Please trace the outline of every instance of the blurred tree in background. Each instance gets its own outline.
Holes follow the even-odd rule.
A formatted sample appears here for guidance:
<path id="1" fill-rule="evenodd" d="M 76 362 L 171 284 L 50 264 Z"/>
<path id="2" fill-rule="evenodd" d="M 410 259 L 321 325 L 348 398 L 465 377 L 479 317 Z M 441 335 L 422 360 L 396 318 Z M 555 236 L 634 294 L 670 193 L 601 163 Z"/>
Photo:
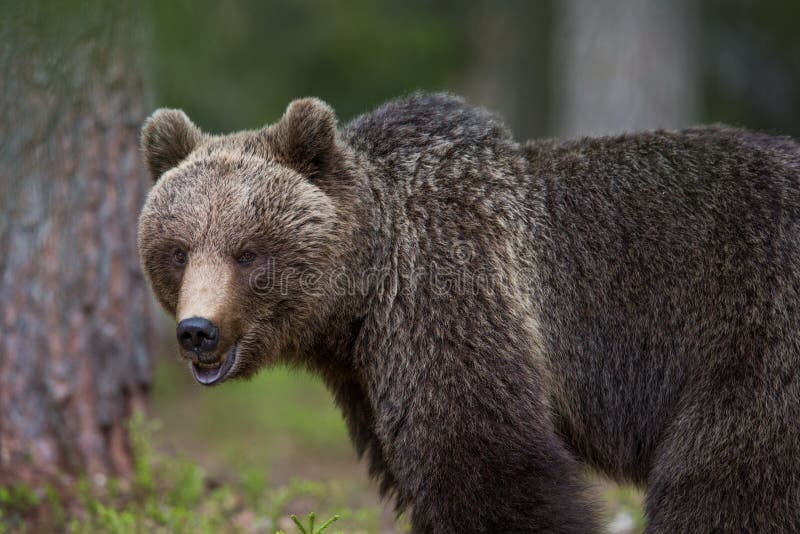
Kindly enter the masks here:
<path id="1" fill-rule="evenodd" d="M 696 4 L 691 0 L 672 0 L 668 2 L 657 0 L 605 0 L 598 2 L 583 0 L 565 0 L 560 2 L 557 17 L 558 60 L 553 83 L 560 90 L 555 108 L 557 133 L 562 136 L 617 133 L 656 128 L 678 128 L 687 126 L 696 120 L 698 107 L 696 70 L 697 32 Z"/>
<path id="2" fill-rule="evenodd" d="M 109 4 L 102 13 L 64 3 L 4 4 L 0 21 L 0 178 L 0 300 L 3 304 L 0 341 L 0 484 L 21 479 L 31 482 L 70 480 L 65 475 L 89 474 L 96 477 L 130 472 L 131 456 L 125 424 L 133 408 L 141 404 L 150 381 L 151 349 L 149 299 L 135 253 L 136 220 L 147 188 L 137 147 L 138 128 L 144 112 L 142 68 L 137 52 L 141 47 L 140 23 L 131 3 L 122 1 Z"/>

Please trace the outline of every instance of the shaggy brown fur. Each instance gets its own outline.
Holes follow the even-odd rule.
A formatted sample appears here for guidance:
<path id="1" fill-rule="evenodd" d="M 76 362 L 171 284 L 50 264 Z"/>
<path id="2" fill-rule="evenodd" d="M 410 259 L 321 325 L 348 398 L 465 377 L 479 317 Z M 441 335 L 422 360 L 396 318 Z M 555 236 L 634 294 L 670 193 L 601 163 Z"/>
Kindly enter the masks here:
<path id="1" fill-rule="evenodd" d="M 322 376 L 340 405 L 359 453 L 366 455 L 383 492 L 393 494 L 400 510 L 410 505 L 415 533 L 598 532 L 582 475 L 587 464 L 617 479 L 647 485 L 648 532 L 800 532 L 800 147 L 792 141 L 723 127 L 651 132 L 611 138 L 516 143 L 492 115 L 447 95 L 417 95 L 385 105 L 337 131 L 333 110 L 316 99 L 294 101 L 281 121 L 262 130 L 223 136 L 205 136 L 179 111 L 159 111 L 144 125 L 142 145 L 155 182 L 140 219 L 139 240 L 142 263 L 159 300 L 175 317 L 205 316 L 220 327 L 216 359 L 235 358 L 226 378 L 249 376 L 265 366 L 280 362 L 307 366 Z M 175 249 L 185 251 L 189 261 L 177 263 Z"/>

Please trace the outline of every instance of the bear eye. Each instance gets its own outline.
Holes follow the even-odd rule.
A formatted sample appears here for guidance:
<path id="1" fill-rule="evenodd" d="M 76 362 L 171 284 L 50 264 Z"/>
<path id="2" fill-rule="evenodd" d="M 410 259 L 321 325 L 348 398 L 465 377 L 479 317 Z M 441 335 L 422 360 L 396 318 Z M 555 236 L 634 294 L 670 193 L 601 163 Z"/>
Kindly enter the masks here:
<path id="1" fill-rule="evenodd" d="M 253 263 L 256 256 L 254 252 L 248 251 L 244 251 L 236 259 L 237 263 L 243 266 L 247 266 Z"/>
<path id="2" fill-rule="evenodd" d="M 184 266 L 188 260 L 188 256 L 186 252 L 179 248 L 174 250 L 173 255 L 173 261 L 175 265 L 180 266 Z"/>

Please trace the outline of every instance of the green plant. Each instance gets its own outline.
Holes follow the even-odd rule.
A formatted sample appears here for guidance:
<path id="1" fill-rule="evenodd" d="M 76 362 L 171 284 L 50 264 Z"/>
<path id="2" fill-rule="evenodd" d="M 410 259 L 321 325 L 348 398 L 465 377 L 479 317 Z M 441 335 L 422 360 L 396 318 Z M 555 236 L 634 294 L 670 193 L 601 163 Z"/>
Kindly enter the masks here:
<path id="1" fill-rule="evenodd" d="M 136 411 L 132 416 L 128 425 L 128 429 L 133 455 L 134 470 L 133 477 L 133 487 L 142 494 L 147 495 L 152 494 L 155 488 L 153 478 L 152 469 L 154 454 L 152 444 L 152 435 L 156 427 L 156 423 L 147 420 L 141 411 Z"/>
<path id="2" fill-rule="evenodd" d="M 264 473 L 258 470 L 242 470 L 239 479 L 244 495 L 250 506 L 257 509 L 261 508 L 267 488 L 267 478 Z"/>
<path id="3" fill-rule="evenodd" d="M 25 523 L 25 516 L 35 507 L 39 504 L 40 499 L 35 490 L 23 482 L 18 482 L 10 486 L 4 487 L 0 487 L 0 532 L 14 531 Z"/>
<path id="4" fill-rule="evenodd" d="M 309 524 L 307 530 L 297 517 L 296 515 L 291 515 L 291 519 L 295 523 L 301 534 L 321 534 L 332 524 L 339 519 L 339 515 L 335 515 L 323 523 L 315 530 L 315 515 L 312 511 L 308 516 L 308 522 Z M 340 531 L 335 534 L 342 534 L 342 532 Z M 279 531 L 277 534 L 285 534 Z"/>

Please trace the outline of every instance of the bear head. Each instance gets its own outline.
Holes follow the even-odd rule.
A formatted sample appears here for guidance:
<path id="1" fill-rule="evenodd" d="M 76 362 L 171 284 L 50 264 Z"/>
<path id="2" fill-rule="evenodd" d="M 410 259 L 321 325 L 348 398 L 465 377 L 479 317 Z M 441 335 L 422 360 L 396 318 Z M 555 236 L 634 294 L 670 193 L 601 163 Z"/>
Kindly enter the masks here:
<path id="1" fill-rule="evenodd" d="M 213 136 L 202 132 L 181 110 L 160 109 L 145 121 L 140 141 L 145 161 L 154 182 L 138 222 L 138 246 L 141 264 L 157 300 L 178 323 L 177 333 L 181 354 L 189 361 L 197 381 L 208 386 L 229 378 L 251 376 L 259 367 L 313 344 L 334 306 L 335 296 L 322 281 L 342 266 L 354 233 L 347 182 L 353 169 L 348 165 L 347 148 L 338 136 L 334 111 L 321 100 L 311 98 L 292 101 L 281 120 L 260 130 Z"/>

